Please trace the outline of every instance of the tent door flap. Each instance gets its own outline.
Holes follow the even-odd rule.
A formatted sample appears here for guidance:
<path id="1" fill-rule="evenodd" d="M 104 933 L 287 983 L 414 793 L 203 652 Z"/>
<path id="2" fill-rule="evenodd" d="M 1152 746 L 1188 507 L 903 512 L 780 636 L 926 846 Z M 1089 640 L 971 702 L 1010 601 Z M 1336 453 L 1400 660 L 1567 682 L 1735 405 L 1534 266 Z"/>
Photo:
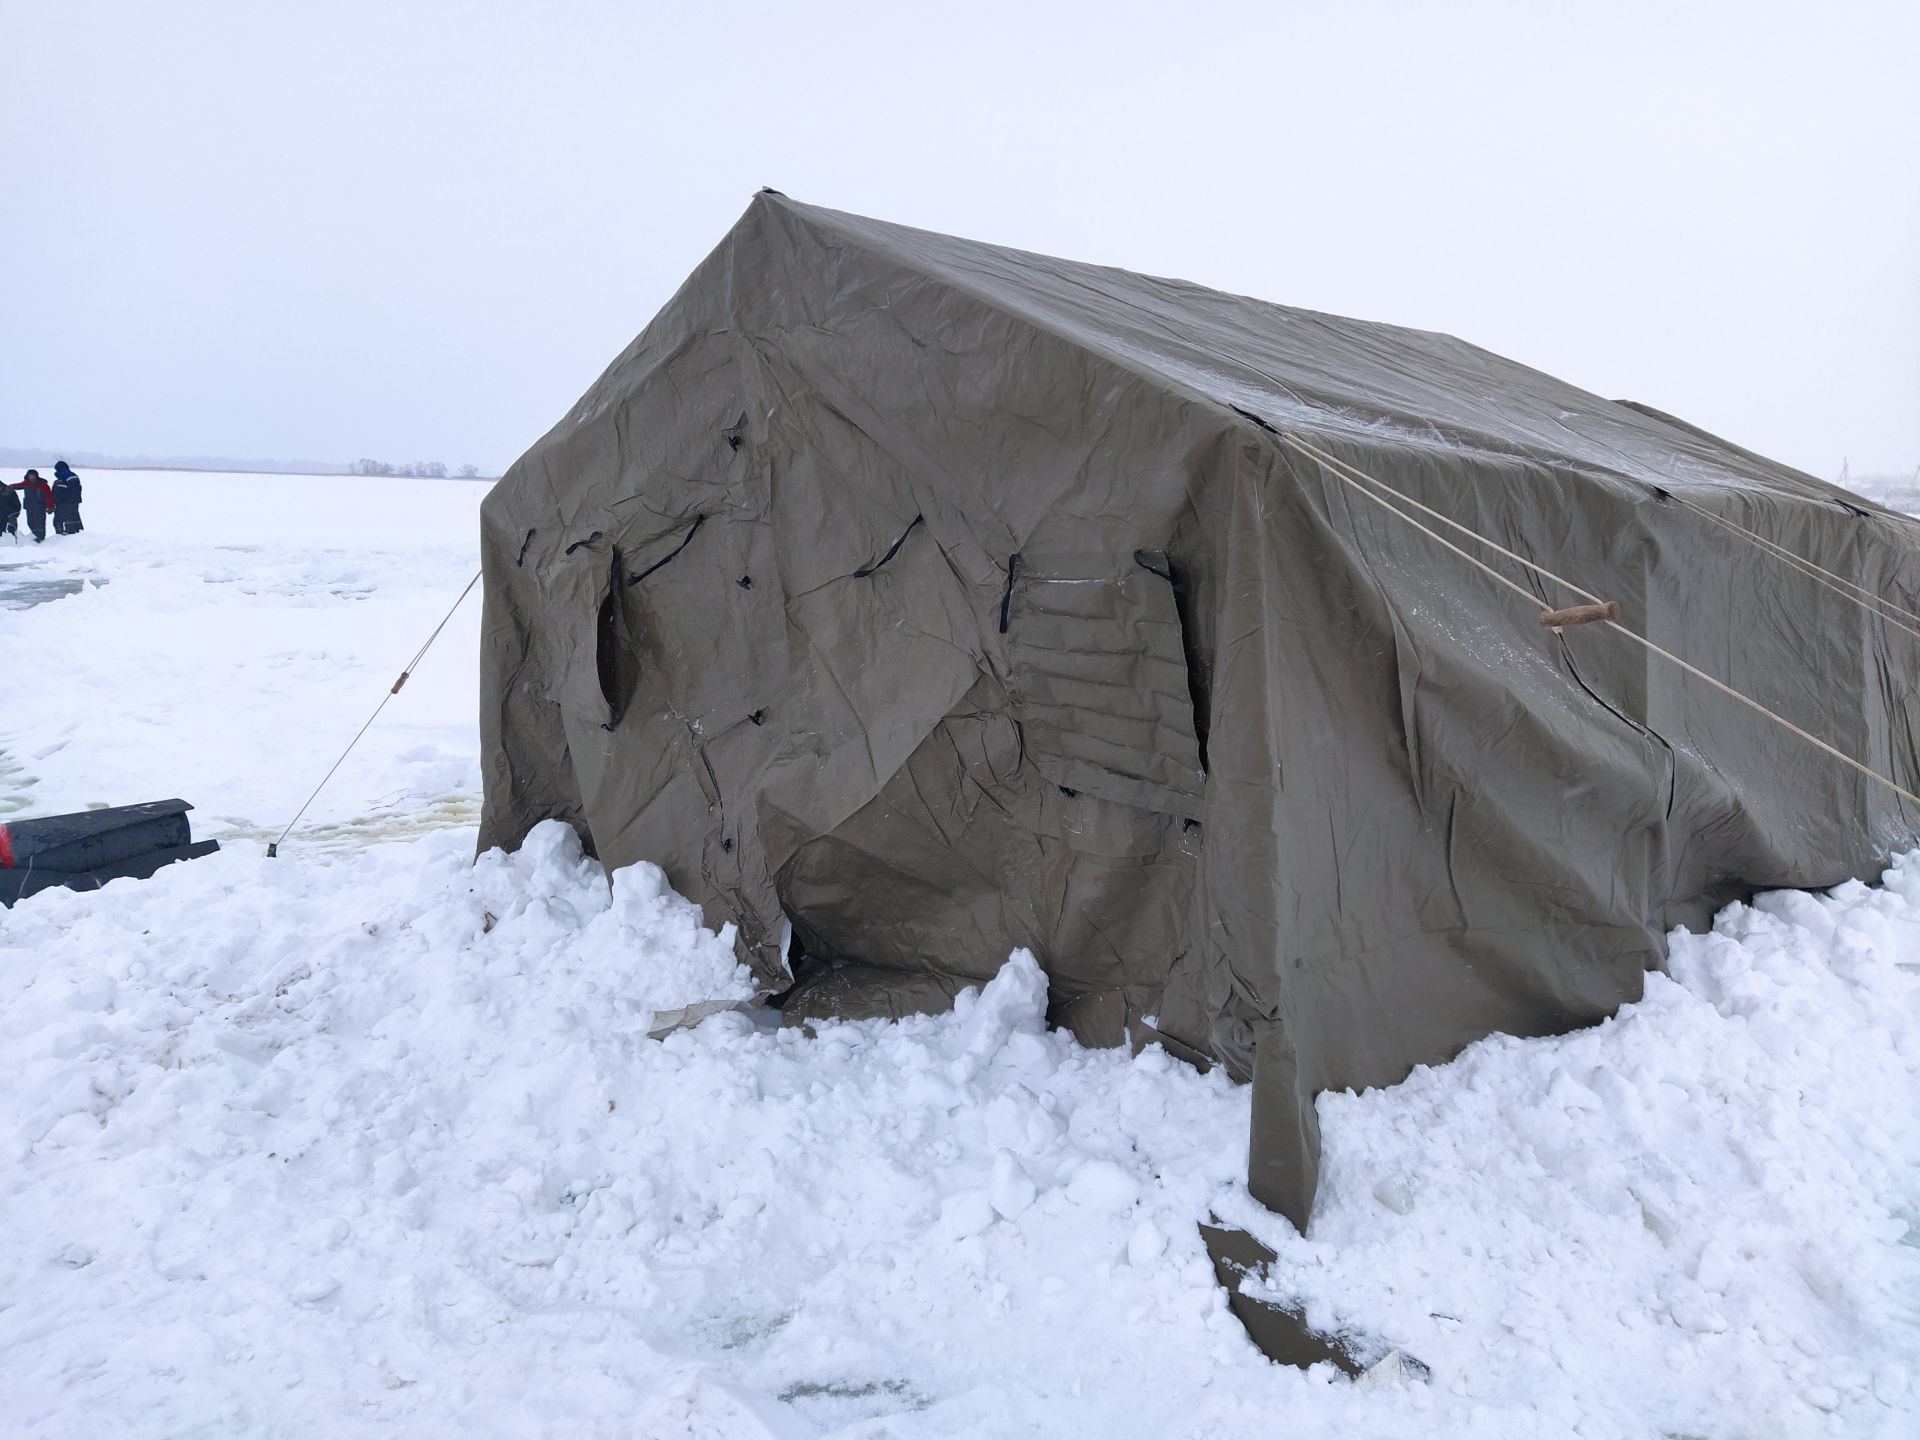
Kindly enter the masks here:
<path id="1" fill-rule="evenodd" d="M 599 534 L 568 547 L 550 579 L 550 596 L 557 622 L 549 695 L 566 713 L 609 730 L 618 724 L 626 698 L 621 692 L 621 656 L 626 644 L 626 626 L 620 602 L 620 557 L 612 543 Z"/>

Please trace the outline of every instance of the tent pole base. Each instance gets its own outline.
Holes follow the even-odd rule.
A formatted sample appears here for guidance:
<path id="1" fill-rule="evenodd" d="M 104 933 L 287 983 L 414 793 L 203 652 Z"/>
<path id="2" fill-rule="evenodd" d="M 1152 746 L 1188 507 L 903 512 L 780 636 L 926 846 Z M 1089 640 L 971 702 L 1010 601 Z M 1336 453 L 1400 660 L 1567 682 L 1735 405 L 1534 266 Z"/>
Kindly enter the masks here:
<path id="1" fill-rule="evenodd" d="M 1244 1231 L 1226 1226 L 1213 1217 L 1198 1227 L 1221 1285 L 1227 1291 L 1230 1309 L 1242 1323 L 1256 1347 L 1271 1360 L 1304 1369 L 1326 1361 L 1354 1380 L 1396 1360 L 1401 1371 L 1422 1381 L 1430 1377 L 1430 1367 L 1381 1340 L 1346 1328 L 1331 1334 L 1316 1331 L 1307 1323 L 1303 1306 L 1258 1298 L 1245 1293 L 1245 1281 L 1267 1272 L 1276 1256 L 1272 1250 Z"/>

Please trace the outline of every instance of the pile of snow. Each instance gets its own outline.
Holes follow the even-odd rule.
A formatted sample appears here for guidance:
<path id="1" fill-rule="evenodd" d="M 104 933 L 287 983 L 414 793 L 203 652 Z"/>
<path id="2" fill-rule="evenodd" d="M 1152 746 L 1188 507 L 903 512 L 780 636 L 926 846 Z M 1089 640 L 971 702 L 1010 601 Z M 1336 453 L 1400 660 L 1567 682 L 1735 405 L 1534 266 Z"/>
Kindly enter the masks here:
<path id="1" fill-rule="evenodd" d="M 1045 977 L 1025 954 L 947 1017 L 781 1029 L 749 1009 L 650 1041 L 657 1013 L 747 989 L 730 949 L 644 865 L 605 882 L 562 826 L 547 825 L 516 855 L 469 860 L 470 831 L 330 857 L 264 860 L 251 845 L 86 896 L 47 891 L 0 918 L 0 1277 L 0 1391 L 14 1432 L 53 1436 L 293 1433 L 338 1436 L 1514 1436 L 1912 1435 L 1920 1423 L 1920 974 L 1920 862 L 1824 898 L 1775 895 L 1675 944 L 1674 970 L 1615 1022 L 1555 1041 L 1490 1040 L 1392 1090 L 1322 1100 L 1327 1176 L 1310 1241 L 1250 1205 L 1243 1191 L 1246 1092 L 1163 1055 L 1089 1051 L 1044 1028 Z M 1431 1364 L 1432 1381 L 1349 1382 L 1267 1364 L 1226 1310 L 1194 1227 L 1210 1210 L 1252 1228 L 1279 1251 L 1274 1286 Z"/>
<path id="2" fill-rule="evenodd" d="M 1642 1416 L 1650 1433 L 1700 1435 L 1920 1434 L 1920 924 L 1920 853 L 1890 870 L 1882 890 L 1849 882 L 1826 897 L 1779 891 L 1721 913 L 1711 934 L 1672 936 L 1669 976 L 1649 975 L 1645 999 L 1603 1026 L 1545 1043 L 1494 1037 L 1388 1091 L 1322 1098 L 1327 1163 L 1311 1244 L 1244 1207 L 1233 1211 L 1281 1250 L 1287 1283 L 1331 1311 L 1360 1315 L 1446 1375 L 1474 1374 L 1476 1395 L 1505 1404 L 1535 1403 L 1572 1434 L 1637 1433 L 1620 1412 Z"/>

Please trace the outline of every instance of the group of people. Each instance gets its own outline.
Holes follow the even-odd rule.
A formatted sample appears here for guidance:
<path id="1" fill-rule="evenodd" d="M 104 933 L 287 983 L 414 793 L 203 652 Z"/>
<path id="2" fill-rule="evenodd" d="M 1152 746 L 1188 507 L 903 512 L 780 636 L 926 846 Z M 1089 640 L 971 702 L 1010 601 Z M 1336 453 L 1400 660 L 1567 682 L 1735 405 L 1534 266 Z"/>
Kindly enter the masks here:
<path id="1" fill-rule="evenodd" d="M 22 481 L 0 485 L 0 534 L 11 535 L 18 544 L 18 525 L 23 511 L 34 543 L 41 543 L 45 539 L 48 514 L 52 514 L 54 533 L 58 535 L 78 534 L 83 528 L 80 516 L 82 493 L 81 480 L 64 459 L 55 463 L 53 481 L 49 484 L 36 469 L 27 469 Z"/>

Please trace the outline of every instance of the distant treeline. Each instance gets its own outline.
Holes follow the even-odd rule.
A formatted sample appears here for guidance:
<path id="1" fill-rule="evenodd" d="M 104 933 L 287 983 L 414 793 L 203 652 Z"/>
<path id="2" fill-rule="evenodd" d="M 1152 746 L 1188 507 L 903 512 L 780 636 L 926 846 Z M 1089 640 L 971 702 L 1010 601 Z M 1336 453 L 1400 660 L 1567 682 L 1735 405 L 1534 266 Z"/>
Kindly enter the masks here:
<path id="1" fill-rule="evenodd" d="M 78 468 L 133 469 L 217 472 L 334 475 L 342 474 L 423 478 L 490 478 L 471 464 L 453 469 L 438 461 L 393 465 L 365 459 L 349 464 L 337 461 L 254 459 L 213 456 L 175 456 L 125 455 L 57 447 L 0 446 L 0 467 L 14 469 L 27 467 L 48 468 L 55 459 L 65 459 Z"/>
<path id="2" fill-rule="evenodd" d="M 451 472 L 445 463 L 437 461 L 417 461 L 397 465 L 382 461 L 363 458 L 352 463 L 347 473 L 365 476 L 420 478 L 448 478 L 451 473 L 459 478 L 478 478 L 480 473 L 477 467 L 468 463 Z"/>

